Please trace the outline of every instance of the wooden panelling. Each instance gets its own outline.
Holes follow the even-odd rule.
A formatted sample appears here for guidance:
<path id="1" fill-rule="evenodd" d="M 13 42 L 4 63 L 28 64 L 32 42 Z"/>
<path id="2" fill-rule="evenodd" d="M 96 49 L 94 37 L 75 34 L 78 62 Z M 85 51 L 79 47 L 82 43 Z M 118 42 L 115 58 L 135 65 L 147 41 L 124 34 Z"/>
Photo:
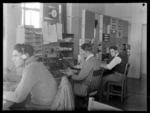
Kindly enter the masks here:
<path id="1" fill-rule="evenodd" d="M 95 13 L 90 11 L 86 11 L 85 14 L 85 39 L 92 39 L 94 36 L 94 32 L 95 18 Z"/>

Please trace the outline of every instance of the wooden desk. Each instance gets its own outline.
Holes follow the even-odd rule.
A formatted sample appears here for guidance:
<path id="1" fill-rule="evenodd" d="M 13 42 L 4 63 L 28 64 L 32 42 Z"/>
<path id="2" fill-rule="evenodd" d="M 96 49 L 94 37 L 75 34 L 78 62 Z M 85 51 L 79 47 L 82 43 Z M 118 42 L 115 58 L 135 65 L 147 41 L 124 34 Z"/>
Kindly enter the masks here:
<path id="1" fill-rule="evenodd" d="M 3 99 L 3 110 L 11 110 L 9 109 L 14 103 L 14 102 Z"/>
<path id="2" fill-rule="evenodd" d="M 28 103 L 30 103 L 31 97 L 31 96 L 29 93 L 25 100 L 19 103 L 14 103 L 16 102 L 9 101 L 5 99 L 3 99 L 3 110 L 21 110 L 25 109 L 25 105 Z"/>

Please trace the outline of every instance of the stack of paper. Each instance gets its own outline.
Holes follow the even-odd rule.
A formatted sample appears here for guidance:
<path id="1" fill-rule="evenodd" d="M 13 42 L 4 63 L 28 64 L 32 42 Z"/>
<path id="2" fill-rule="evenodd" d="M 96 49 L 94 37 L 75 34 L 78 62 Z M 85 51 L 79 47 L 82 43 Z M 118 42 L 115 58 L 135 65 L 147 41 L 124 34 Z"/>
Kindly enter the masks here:
<path id="1" fill-rule="evenodd" d="M 57 28 L 57 38 L 60 40 L 62 40 L 62 24 L 58 23 L 56 24 Z"/>
<path id="2" fill-rule="evenodd" d="M 48 41 L 53 42 L 57 42 L 57 38 L 56 25 L 54 23 L 53 25 L 49 25 L 49 34 L 50 40 Z"/>
<path id="3" fill-rule="evenodd" d="M 43 22 L 43 30 L 42 28 L 43 36 L 43 44 L 48 44 L 49 43 L 48 30 L 47 22 Z"/>
<path id="4" fill-rule="evenodd" d="M 43 22 L 43 30 L 42 28 L 43 36 L 43 41 L 44 39 L 43 43 L 46 44 L 50 43 L 51 42 L 57 42 L 57 36 L 56 25 L 55 24 L 51 25 L 50 23 L 49 26 L 47 22 Z"/>

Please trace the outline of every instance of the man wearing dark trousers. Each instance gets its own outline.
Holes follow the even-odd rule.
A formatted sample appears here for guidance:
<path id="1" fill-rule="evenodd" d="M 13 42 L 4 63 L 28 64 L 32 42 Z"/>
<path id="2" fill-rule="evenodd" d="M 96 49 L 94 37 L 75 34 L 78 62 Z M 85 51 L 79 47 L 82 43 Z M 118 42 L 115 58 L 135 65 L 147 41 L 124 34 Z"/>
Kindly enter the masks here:
<path id="1" fill-rule="evenodd" d="M 104 87 L 104 84 L 108 81 L 121 81 L 123 76 L 124 71 L 126 63 L 127 63 L 123 56 L 118 52 L 118 48 L 115 46 L 111 46 L 109 49 L 110 53 L 112 57 L 112 58 L 108 64 L 102 64 L 101 62 L 100 67 L 102 67 L 106 69 L 111 70 L 112 73 L 104 76 L 102 81 L 103 83 L 102 87 L 103 85 Z"/>

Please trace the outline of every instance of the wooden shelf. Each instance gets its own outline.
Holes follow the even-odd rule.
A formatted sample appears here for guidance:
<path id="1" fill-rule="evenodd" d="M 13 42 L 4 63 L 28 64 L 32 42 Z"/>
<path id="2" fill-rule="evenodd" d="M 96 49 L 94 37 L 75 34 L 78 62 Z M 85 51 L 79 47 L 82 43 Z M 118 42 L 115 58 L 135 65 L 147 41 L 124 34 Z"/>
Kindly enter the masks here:
<path id="1" fill-rule="evenodd" d="M 60 50 L 58 51 L 68 52 L 72 52 L 74 50 Z"/>
<path id="2" fill-rule="evenodd" d="M 52 18 L 46 17 L 42 17 L 46 20 L 54 20 Z"/>
<path id="3" fill-rule="evenodd" d="M 60 43 L 75 43 L 72 41 L 60 41 Z"/>
<path id="4" fill-rule="evenodd" d="M 63 59 L 73 59 L 73 57 L 63 57 Z"/>
<path id="5" fill-rule="evenodd" d="M 42 28 L 37 28 L 39 29 L 32 27 L 29 26 L 23 27 L 24 26 L 17 28 L 17 32 L 18 36 L 17 34 L 17 39 L 19 39 L 17 43 L 23 43 L 21 42 L 25 43 L 24 42 L 29 44 L 32 45 L 35 50 L 35 56 L 40 56 L 42 55 L 43 43 L 43 37 L 41 33 L 42 33 Z"/>
<path id="6" fill-rule="evenodd" d="M 62 35 L 62 40 L 59 41 L 59 45 L 60 49 L 59 50 L 62 54 L 63 55 L 63 59 L 73 60 L 74 58 L 74 39 L 73 41 L 74 37 L 74 34 L 70 34 L 64 33 Z M 66 39 L 69 38 L 69 40 Z"/>

